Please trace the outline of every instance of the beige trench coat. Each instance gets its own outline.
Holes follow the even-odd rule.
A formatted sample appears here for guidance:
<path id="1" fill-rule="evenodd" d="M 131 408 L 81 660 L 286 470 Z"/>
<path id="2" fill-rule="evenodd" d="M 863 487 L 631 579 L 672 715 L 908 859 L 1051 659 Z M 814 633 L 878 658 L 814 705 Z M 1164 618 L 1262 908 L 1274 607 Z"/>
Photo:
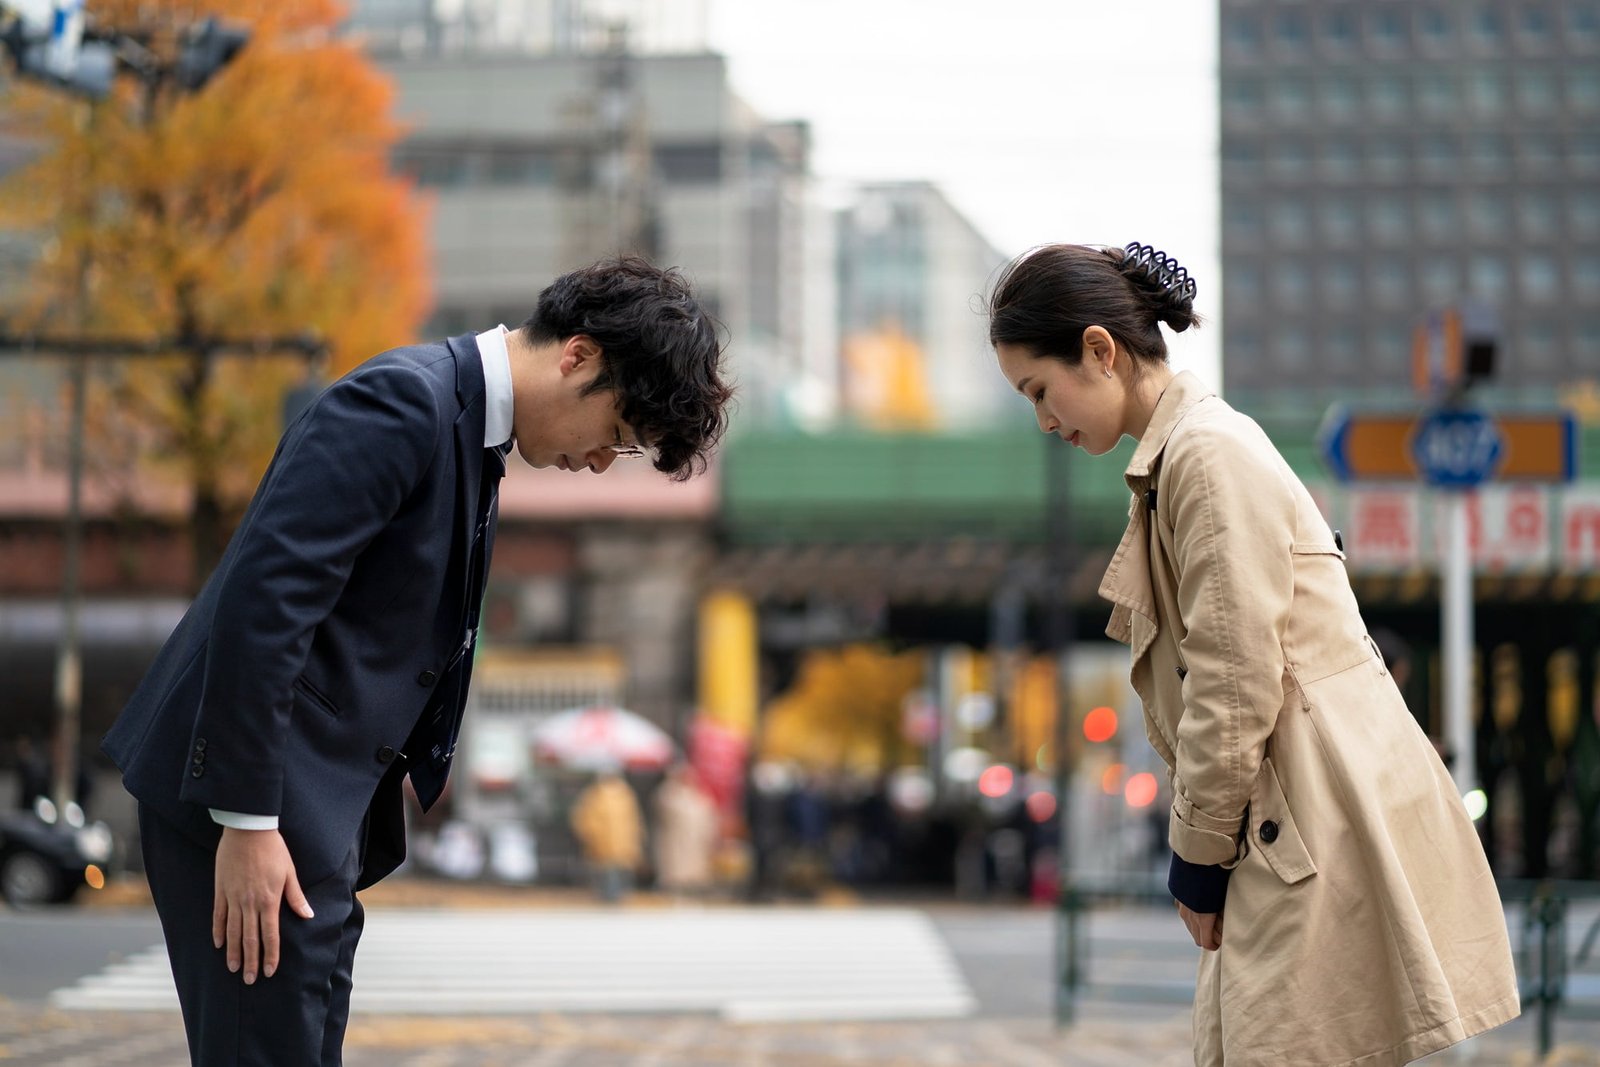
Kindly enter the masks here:
<path id="1" fill-rule="evenodd" d="M 1195 1063 L 1207 1067 L 1403 1064 L 1516 1017 L 1519 1001 L 1501 904 L 1480 843 L 1449 776 L 1388 675 L 1360 616 L 1334 536 L 1310 496 L 1260 428 L 1184 373 L 1169 384 L 1125 474 L 1134 497 L 1130 523 L 1099 591 L 1115 605 L 1107 633 L 1132 647 L 1131 684 L 1144 702 L 1147 737 L 1170 769 L 1173 800 L 1168 835 L 1175 853 L 1194 863 L 1231 866 L 1221 950 L 1202 953 L 1195 1009 Z"/>
<path id="2" fill-rule="evenodd" d="M 658 787 L 653 799 L 656 822 L 654 848 L 657 881 L 661 888 L 670 891 L 693 891 L 708 888 L 713 880 L 713 861 L 719 829 L 719 815 L 715 802 L 685 774 L 680 772 L 671 775 Z"/>

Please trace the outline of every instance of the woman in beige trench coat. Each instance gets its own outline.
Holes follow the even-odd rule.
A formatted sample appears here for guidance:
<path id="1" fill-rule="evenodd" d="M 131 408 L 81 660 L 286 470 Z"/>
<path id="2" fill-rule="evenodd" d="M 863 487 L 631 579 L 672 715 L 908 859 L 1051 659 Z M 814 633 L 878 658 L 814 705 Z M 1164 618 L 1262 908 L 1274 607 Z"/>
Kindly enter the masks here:
<path id="1" fill-rule="evenodd" d="M 1010 264 L 990 297 L 990 335 L 1004 376 L 1033 405 L 1040 429 L 1099 456 L 1128 435 L 1140 442 L 1125 473 L 1133 498 L 1129 524 L 1099 590 L 1114 605 L 1108 635 L 1132 646 L 1131 682 L 1144 703 L 1147 738 L 1170 768 L 1170 889 L 1201 955 L 1194 1014 L 1195 1061 L 1202 1066 L 1400 1065 L 1503 1023 L 1520 1012 L 1502 907 L 1476 833 L 1447 772 L 1402 700 L 1362 622 L 1336 539 L 1306 490 L 1257 424 L 1167 364 L 1161 321 L 1177 332 L 1196 324 L 1193 281 L 1174 260 L 1144 245 L 1118 249 L 1057 245 L 1035 250 Z"/>

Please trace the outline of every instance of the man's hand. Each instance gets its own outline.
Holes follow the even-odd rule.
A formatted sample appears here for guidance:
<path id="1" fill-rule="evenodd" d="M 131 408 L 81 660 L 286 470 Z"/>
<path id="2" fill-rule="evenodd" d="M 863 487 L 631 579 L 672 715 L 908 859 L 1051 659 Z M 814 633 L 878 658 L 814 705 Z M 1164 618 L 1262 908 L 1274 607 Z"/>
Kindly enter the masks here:
<path id="1" fill-rule="evenodd" d="M 1219 951 L 1222 942 L 1223 922 L 1222 913 L 1196 913 L 1178 901 L 1177 907 L 1181 917 L 1197 946 L 1209 951 Z"/>
<path id="2" fill-rule="evenodd" d="M 300 888 L 287 846 L 277 830 L 243 830 L 225 827 L 217 850 L 212 928 L 214 947 L 225 948 L 229 972 L 242 972 L 245 984 L 254 984 L 258 970 L 270 979 L 279 964 L 279 905 L 286 900 L 294 913 L 308 920 L 314 915 Z"/>

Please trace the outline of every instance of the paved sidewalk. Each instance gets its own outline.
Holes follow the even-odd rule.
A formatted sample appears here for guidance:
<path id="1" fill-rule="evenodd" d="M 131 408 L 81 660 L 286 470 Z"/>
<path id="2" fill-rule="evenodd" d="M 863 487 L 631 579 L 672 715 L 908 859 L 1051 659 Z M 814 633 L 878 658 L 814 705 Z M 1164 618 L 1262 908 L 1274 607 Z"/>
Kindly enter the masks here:
<path id="1" fill-rule="evenodd" d="M 1188 1067 L 1189 1024 L 1186 1012 L 1137 1011 L 1117 1005 L 1118 1021 L 1092 1017 L 1062 1033 L 1040 1020 L 975 1020 L 931 1023 L 736 1025 L 698 1016 L 585 1016 L 388 1018 L 355 1021 L 347 1037 L 345 1064 L 349 1067 L 857 1067 Z M 14 1067 L 185 1067 L 181 1021 L 171 1013 L 68 1013 L 0 1002 L 0 1063 Z M 1535 1067 L 1530 1031 L 1520 1023 L 1500 1037 L 1429 1059 L 1427 1064 L 1480 1067 Z M 1600 1048 L 1563 1045 L 1544 1061 L 1546 1067 L 1600 1067 Z"/>

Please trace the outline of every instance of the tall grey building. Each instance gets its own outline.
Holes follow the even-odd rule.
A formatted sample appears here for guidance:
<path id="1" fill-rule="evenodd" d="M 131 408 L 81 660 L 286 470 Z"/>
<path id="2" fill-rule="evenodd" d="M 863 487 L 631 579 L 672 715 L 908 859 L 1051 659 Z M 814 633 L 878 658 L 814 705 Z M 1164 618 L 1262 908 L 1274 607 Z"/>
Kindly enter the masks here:
<path id="1" fill-rule="evenodd" d="M 1397 386 L 1409 384 L 1412 329 L 1428 312 L 1468 305 L 1498 323 L 1498 383 L 1518 387 L 1548 387 L 1600 376 L 1600 0 L 1220 0 L 1220 59 L 1224 363 L 1230 388 Z"/>
<path id="2" fill-rule="evenodd" d="M 432 195 L 436 307 L 429 335 L 474 329 L 498 321 L 513 325 L 527 315 L 540 288 L 556 275 L 616 251 L 635 251 L 685 270 L 728 330 L 730 358 L 749 414 L 775 407 L 786 384 L 802 374 L 803 229 L 806 207 L 810 139 L 804 124 L 763 121 L 730 91 L 724 58 L 715 54 L 637 55 L 620 46 L 594 51 L 533 53 L 499 48 L 440 54 L 375 54 L 397 85 L 399 118 L 412 128 L 396 160 Z"/>

